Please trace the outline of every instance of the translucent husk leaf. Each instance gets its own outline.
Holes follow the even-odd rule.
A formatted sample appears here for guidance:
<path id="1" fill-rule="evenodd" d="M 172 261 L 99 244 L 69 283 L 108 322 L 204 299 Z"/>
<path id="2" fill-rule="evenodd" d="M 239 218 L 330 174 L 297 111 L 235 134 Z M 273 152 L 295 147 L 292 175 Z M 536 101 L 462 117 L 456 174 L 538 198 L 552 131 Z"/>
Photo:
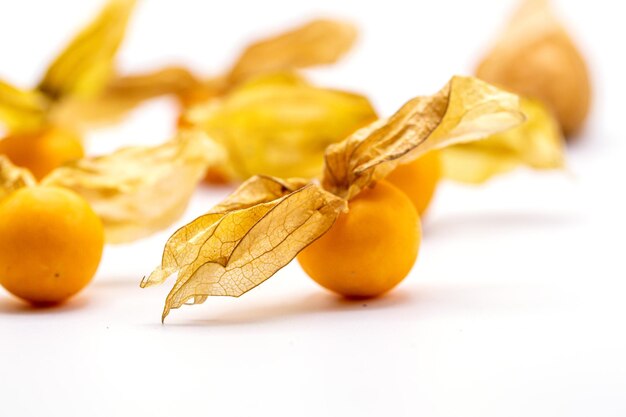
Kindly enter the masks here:
<path id="1" fill-rule="evenodd" d="M 433 96 L 413 98 L 396 113 L 388 119 L 382 119 L 356 132 L 342 142 L 329 146 L 325 158 L 324 176 L 322 181 L 323 187 L 336 195 L 349 200 L 374 181 L 382 179 L 400 164 L 414 160 L 428 151 L 483 138 L 518 125 L 525 119 L 519 108 L 518 97 L 472 77 L 457 77 L 452 78 L 446 86 Z"/>
<path id="2" fill-rule="evenodd" d="M 555 114 L 566 136 L 574 134 L 581 128 L 588 113 L 591 97 L 590 79 L 585 61 L 569 35 L 551 11 L 548 0 L 523 0 L 521 7 L 513 16 L 505 30 L 499 36 L 493 48 L 478 66 L 476 73 L 478 77 L 496 85 L 500 85 L 521 95 L 541 99 Z"/>
<path id="3" fill-rule="evenodd" d="M 565 162 L 564 151 L 564 142 L 558 124 L 550 112 L 539 100 L 521 99 L 521 108 L 526 117 L 526 121 L 518 127 L 493 135 L 485 139 L 473 142 L 451 146 L 440 151 L 443 176 L 449 179 L 466 183 L 478 184 L 486 181 L 496 175 L 510 171 L 520 166 L 526 166 L 536 169 L 554 169 L 563 167 Z"/>
<path id="4" fill-rule="evenodd" d="M 266 280 L 292 260 L 296 255 L 330 228 L 340 213 L 348 210 L 348 199 L 373 181 L 381 178 L 402 161 L 409 161 L 430 150 L 478 139 L 515 126 L 523 121 L 516 96 L 469 77 L 455 77 L 435 96 L 413 99 L 390 118 L 378 121 L 350 136 L 342 142 L 329 147 L 326 154 L 326 169 L 323 185 L 301 179 L 282 180 L 272 177 L 256 176 L 247 181 L 233 194 L 207 214 L 182 227 L 167 242 L 160 267 L 142 281 L 142 287 L 162 283 L 171 275 L 178 274 L 176 282 L 166 300 L 162 319 L 173 309 L 187 303 L 200 304 L 210 296 L 226 295 L 238 297 Z"/>
<path id="5" fill-rule="evenodd" d="M 129 147 L 105 156 L 83 159 L 55 170 L 41 181 L 45 185 L 53 185 L 68 188 L 83 196 L 91 205 L 103 222 L 108 243 L 117 243 L 129 241 L 141 238 L 171 225 L 183 212 L 197 184 L 201 179 L 209 165 L 220 162 L 224 155 L 222 148 L 200 132 L 184 131 L 175 139 L 156 147 Z"/>
<path id="6" fill-rule="evenodd" d="M 49 103 L 46 97 L 42 94 L 35 90 L 22 90 L 0 80 L 0 124 L 4 124 L 8 130 L 13 132 L 25 130 L 37 129 L 45 123 L 47 110 Z"/>
<path id="7" fill-rule="evenodd" d="M 210 88 L 199 80 L 190 71 L 180 67 L 167 67 L 162 69 L 147 73 L 114 78 L 108 84 L 105 90 L 97 96 L 89 100 L 76 100 L 68 99 L 55 108 L 54 118 L 59 124 L 80 122 L 86 124 L 105 124 L 118 120 L 145 101 L 168 94 L 183 95 L 190 91 Z"/>
<path id="8" fill-rule="evenodd" d="M 228 166 L 224 167 L 236 179 L 245 179 L 256 174 L 261 174 L 280 177 L 315 177 L 321 174 L 324 151 L 329 144 L 342 140 L 354 131 L 376 119 L 376 114 L 366 97 L 350 93 L 315 87 L 293 74 L 279 73 L 259 77 L 242 84 L 223 97 L 190 109 L 185 116 L 186 122 L 203 130 L 228 150 Z"/>
<path id="9" fill-rule="evenodd" d="M 228 77 L 231 82 L 235 83 L 255 75 L 266 73 L 289 70 L 319 65 L 334 63 L 351 48 L 357 37 L 357 32 L 354 26 L 345 22 L 333 20 L 320 19 L 315 20 L 295 29 L 271 38 L 265 39 L 255 43 L 246 48 L 231 70 Z"/>
<path id="10" fill-rule="evenodd" d="M 175 233 L 166 244 L 161 266 L 141 282 L 143 287 L 160 283 L 174 273 L 178 273 L 177 280 L 166 300 L 162 318 L 166 317 L 172 309 L 187 303 L 195 304 L 204 302 L 208 296 L 240 296 L 269 278 L 288 263 L 304 248 L 328 230 L 332 225 L 341 211 L 346 210 L 346 202 L 322 189 L 319 185 L 311 183 L 306 185 L 300 180 L 288 181 L 278 180 L 267 177 L 254 177 L 242 185 L 229 200 L 212 211 L 188 224 Z M 242 196 L 241 203 L 237 203 L 238 196 Z"/>
<path id="11" fill-rule="evenodd" d="M 36 181 L 33 175 L 26 169 L 18 167 L 12 164 L 6 156 L 0 154 L 0 201 L 13 192 L 21 188 L 35 185 Z"/>
<path id="12" fill-rule="evenodd" d="M 113 74 L 114 58 L 124 36 L 128 20 L 136 2 L 135 0 L 109 0 L 105 7 L 95 19 L 77 35 L 49 67 L 38 87 L 39 90 L 56 100 L 67 97 L 91 98 L 101 92 Z"/>
<path id="13" fill-rule="evenodd" d="M 201 80 L 185 68 L 177 67 L 170 67 L 150 72 L 114 78 L 100 97 L 96 99 L 95 104 L 86 110 L 76 106 L 71 110 L 86 113 L 83 117 L 90 121 L 108 121 L 123 114 L 145 100 L 164 95 L 176 95 L 185 106 L 191 106 L 221 96 L 241 83 L 259 75 L 293 70 L 317 65 L 330 64 L 336 61 L 350 49 L 356 38 L 356 29 L 348 23 L 330 20 L 314 20 L 297 28 L 267 39 L 256 42 L 247 47 L 230 70 L 220 76 Z M 98 109 L 102 109 L 103 115 L 99 116 Z"/>

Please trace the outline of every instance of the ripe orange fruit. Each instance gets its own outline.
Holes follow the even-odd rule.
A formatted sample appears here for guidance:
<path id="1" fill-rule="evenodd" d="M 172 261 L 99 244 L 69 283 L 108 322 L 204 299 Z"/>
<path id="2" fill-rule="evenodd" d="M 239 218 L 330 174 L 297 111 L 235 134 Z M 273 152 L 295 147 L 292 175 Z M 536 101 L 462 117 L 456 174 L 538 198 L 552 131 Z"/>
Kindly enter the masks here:
<path id="1" fill-rule="evenodd" d="M 62 188 L 37 186 L 18 190 L 0 202 L 0 284 L 13 294 L 34 304 L 47 304 L 60 302 L 77 293 L 90 282 L 96 271 L 102 254 L 104 239 L 103 224 L 85 200 L 73 192 Z"/>
<path id="2" fill-rule="evenodd" d="M 380 181 L 374 187 L 364 190 L 349 203 L 349 212 L 339 216 L 335 223 L 328 231 L 299 254 L 298 261 L 306 273 L 314 280 L 325 288 L 350 298 L 362 298 L 378 296 L 390 290 L 403 280 L 412 268 L 417 258 L 421 237 L 419 217 L 409 198 L 394 186 L 384 181 Z"/>
<path id="3" fill-rule="evenodd" d="M 82 158 L 85 154 L 79 136 L 75 133 L 67 130 L 54 127 L 50 127 L 38 132 L 12 134 L 0 140 L 0 154 L 4 154 L 16 165 L 29 169 L 37 179 L 41 179 L 54 169 L 70 161 Z"/>
<path id="4" fill-rule="evenodd" d="M 212 166 L 207 169 L 207 171 L 203 180 L 206 183 L 210 185 L 224 185 L 229 184 L 233 181 L 225 171 L 219 167 L 215 166 L 215 167 Z"/>
<path id="5" fill-rule="evenodd" d="M 423 216 L 429 206 L 441 177 L 441 163 L 438 151 L 431 151 L 420 158 L 407 164 L 400 165 L 384 179 L 393 184 L 407 195 L 421 216 Z"/>

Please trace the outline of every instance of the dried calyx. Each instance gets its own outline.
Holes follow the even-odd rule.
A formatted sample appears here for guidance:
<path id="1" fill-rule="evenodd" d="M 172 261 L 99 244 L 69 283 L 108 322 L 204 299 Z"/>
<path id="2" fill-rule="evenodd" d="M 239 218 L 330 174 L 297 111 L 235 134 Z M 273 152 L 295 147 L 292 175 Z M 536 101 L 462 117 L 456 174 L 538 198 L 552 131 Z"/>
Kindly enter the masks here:
<path id="1" fill-rule="evenodd" d="M 42 79 L 34 89 L 24 90 L 0 81 L 0 119 L 11 132 L 39 130 L 50 124 L 72 127 L 78 126 L 84 122 L 82 115 L 83 109 L 93 108 L 93 104 L 103 92 L 115 71 L 115 56 L 124 37 L 127 24 L 136 2 L 135 0 L 109 0 L 97 17 L 78 34 L 48 67 Z"/>
<path id="2" fill-rule="evenodd" d="M 188 303 L 203 303 L 210 295 L 240 296 L 269 278 L 288 263 L 301 251 L 330 228 L 339 214 L 349 209 L 349 200 L 365 188 L 382 179 L 399 164 L 409 162 L 432 150 L 477 140 L 519 125 L 524 119 L 516 96 L 471 77 L 454 77 L 442 90 L 432 96 L 414 98 L 390 118 L 377 121 L 349 136 L 343 141 L 329 147 L 326 152 L 324 173 L 321 182 L 296 179 L 282 179 L 259 176 L 250 179 L 222 204 L 178 230 L 167 242 L 160 267 L 142 281 L 143 287 L 164 282 L 170 275 L 177 274 L 177 279 L 166 300 L 162 319 L 173 309 Z"/>
<path id="3" fill-rule="evenodd" d="M 354 26 L 345 22 L 325 19 L 314 20 L 278 35 L 255 42 L 246 48 L 230 69 L 223 74 L 209 79 L 199 78 L 183 67 L 168 67 L 144 74 L 121 76 L 115 73 L 115 56 L 124 37 L 127 25 L 136 0 L 109 0 L 98 16 L 78 34 L 50 65 L 36 88 L 24 90 L 0 81 L 0 120 L 12 131 L 35 130 L 50 124 L 78 128 L 84 125 L 113 122 L 144 101 L 162 95 L 173 94 L 178 96 L 184 104 L 189 105 L 222 95 L 241 83 L 262 74 L 296 70 L 309 67 L 334 63 L 350 50 L 356 38 L 357 32 Z"/>
<path id="4" fill-rule="evenodd" d="M 320 175 L 324 153 L 327 146 L 343 139 L 353 132 L 377 119 L 376 113 L 366 96 L 313 86 L 302 78 L 292 73 L 275 73 L 270 75 L 259 76 L 241 84 L 222 97 L 191 108 L 184 114 L 183 125 L 200 129 L 224 147 L 228 153 L 227 164 L 218 168 L 229 181 L 244 180 L 256 174 L 284 177 L 298 176 L 311 178 Z"/>
<path id="5" fill-rule="evenodd" d="M 324 19 L 317 19 L 285 32 L 255 42 L 248 46 L 230 68 L 222 74 L 206 79 L 199 77 L 182 67 L 167 67 L 153 72 L 118 77 L 110 82 L 102 99 L 103 104 L 128 101 L 130 105 L 164 94 L 176 94 L 186 107 L 224 95 L 240 84 L 259 75 L 294 71 L 299 69 L 335 63 L 352 48 L 358 34 L 354 26 L 343 21 Z"/>
<path id="6" fill-rule="evenodd" d="M 117 243 L 136 240 L 168 227 L 181 215 L 198 183 L 202 178 L 208 166 L 221 162 L 225 155 L 221 147 L 198 131 L 183 131 L 174 139 L 158 146 L 124 148 L 105 156 L 84 158 L 56 169 L 41 180 L 40 185 L 70 189 L 86 199 L 103 222 L 107 243 Z M 36 185 L 34 178 L 27 170 L 13 166 L 5 157 L 0 155 L 0 198 L 19 188 Z"/>
<path id="7" fill-rule="evenodd" d="M 568 34 L 549 8 L 548 0 L 523 0 L 523 4 L 513 17 L 504 32 L 500 35 L 491 51 L 478 66 L 476 74 L 479 78 L 511 90 L 521 95 L 542 100 L 555 115 L 564 134 L 568 137 L 576 134 L 581 129 L 589 110 L 591 95 L 590 79 L 585 61 Z"/>

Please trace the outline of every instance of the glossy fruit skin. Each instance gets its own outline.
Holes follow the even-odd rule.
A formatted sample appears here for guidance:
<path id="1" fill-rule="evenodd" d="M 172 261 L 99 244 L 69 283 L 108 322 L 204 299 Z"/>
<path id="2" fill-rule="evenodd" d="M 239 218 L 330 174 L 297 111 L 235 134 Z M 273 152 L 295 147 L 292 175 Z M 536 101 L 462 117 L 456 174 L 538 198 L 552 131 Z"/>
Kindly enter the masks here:
<path id="1" fill-rule="evenodd" d="M 441 162 L 439 153 L 436 151 L 431 151 L 418 159 L 409 163 L 405 164 L 399 166 L 384 179 L 394 185 L 406 194 L 412 202 L 419 214 L 423 216 L 427 210 L 435 193 L 441 177 Z"/>
<path id="2" fill-rule="evenodd" d="M 372 188 L 365 190 L 349 202 L 349 212 L 340 215 L 334 225 L 328 231 L 299 254 L 298 261 L 306 273 L 321 286 L 348 298 L 367 298 L 379 296 L 392 289 L 406 277 L 412 268 L 417 258 L 421 237 L 421 230 L 419 217 L 411 202 L 405 194 L 392 185 L 384 181 L 380 181 Z"/>
<path id="3" fill-rule="evenodd" d="M 71 191 L 61 188 L 37 186 L 18 190 L 0 202 L 0 284 L 16 296 L 36 305 L 54 304 L 62 301 L 77 293 L 89 283 L 97 270 L 102 254 L 104 242 L 104 233 L 101 221 L 84 199 Z"/>
<path id="4" fill-rule="evenodd" d="M 12 134 L 0 140 L 0 153 L 5 155 L 16 165 L 29 169 L 39 181 L 54 169 L 66 163 L 84 157 L 84 150 L 78 135 L 71 131 L 54 127 L 50 127 L 43 130 L 35 132 Z"/>

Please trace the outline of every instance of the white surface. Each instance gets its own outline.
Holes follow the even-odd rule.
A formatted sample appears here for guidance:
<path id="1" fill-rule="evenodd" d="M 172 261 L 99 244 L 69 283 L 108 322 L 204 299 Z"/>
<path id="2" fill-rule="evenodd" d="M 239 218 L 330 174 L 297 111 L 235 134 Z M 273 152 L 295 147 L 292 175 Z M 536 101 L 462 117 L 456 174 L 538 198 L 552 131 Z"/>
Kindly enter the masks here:
<path id="1" fill-rule="evenodd" d="M 416 269 L 396 291 L 380 300 L 348 304 L 321 290 L 293 264 L 241 299 L 214 299 L 202 305 L 173 311 L 164 327 L 158 321 L 167 286 L 141 291 L 137 282 L 158 263 L 167 232 L 133 245 L 108 248 L 94 284 L 72 302 L 53 310 L 31 310 L 0 290 L 0 416 L 101 416 L 124 415 L 177 416 L 187 415 L 358 416 L 626 416 L 626 368 L 624 236 L 626 232 L 624 192 L 625 167 L 624 106 L 619 95 L 625 94 L 622 16 L 616 1 L 568 2 L 556 2 L 591 60 L 596 88 L 594 115 L 579 143 L 571 148 L 569 172 L 544 174 L 521 171 L 498 179 L 479 189 L 444 183 L 425 223 L 425 239 Z M 368 2 L 281 2 L 214 2 L 153 0 L 142 4 L 120 58 L 122 69 L 143 69 L 174 58 L 206 73 L 224 67 L 248 36 L 316 14 L 345 16 L 364 29 L 361 45 L 337 68 L 312 72 L 318 82 L 365 91 L 386 115 L 413 95 L 434 92 L 454 73 L 467 73 L 514 3 L 509 1 Z M 0 77 L 24 84 L 33 83 L 44 64 L 100 2 L 60 0 L 53 2 L 26 0 L 1 4 Z M 136 112 L 124 125 L 91 134 L 94 151 L 109 150 L 128 142 L 155 143 L 169 137 L 174 119 L 169 101 L 161 99 Z M 199 191 L 185 219 L 205 211 L 229 190 Z"/>

